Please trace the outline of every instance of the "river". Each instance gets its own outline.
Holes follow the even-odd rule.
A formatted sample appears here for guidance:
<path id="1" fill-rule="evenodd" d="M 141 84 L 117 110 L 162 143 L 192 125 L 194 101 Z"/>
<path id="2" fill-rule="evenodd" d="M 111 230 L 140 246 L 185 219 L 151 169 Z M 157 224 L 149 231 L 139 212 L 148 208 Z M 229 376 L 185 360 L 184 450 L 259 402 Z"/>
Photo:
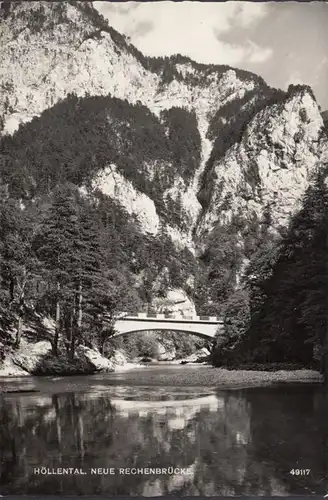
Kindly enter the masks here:
<path id="1" fill-rule="evenodd" d="M 313 384 L 291 384 L 243 389 L 222 389 L 211 386 L 191 385 L 199 367 L 159 365 L 118 373 L 81 377 L 56 377 L 13 379 L 1 379 L 0 384 L 7 389 L 21 388 L 39 391 L 34 393 L 7 393 L 0 400 L 0 494 L 94 494 L 155 496 L 166 495 L 262 495 L 323 494 L 328 492 L 327 433 L 321 386 Z M 169 386 L 164 380 L 173 371 L 176 375 L 190 373 L 190 384 Z"/>

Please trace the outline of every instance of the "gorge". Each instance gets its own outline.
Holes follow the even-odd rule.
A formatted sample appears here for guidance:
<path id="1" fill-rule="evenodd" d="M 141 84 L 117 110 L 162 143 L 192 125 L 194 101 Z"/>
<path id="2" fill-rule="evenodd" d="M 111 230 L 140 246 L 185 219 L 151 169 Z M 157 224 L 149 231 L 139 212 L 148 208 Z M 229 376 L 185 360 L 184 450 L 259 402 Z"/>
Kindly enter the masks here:
<path id="1" fill-rule="evenodd" d="M 182 55 L 160 58 L 146 57 L 100 15 L 90 2 L 1 2 L 0 56 L 1 80 L 0 107 L 1 135 L 0 159 L 1 199 L 1 327 L 0 340 L 3 356 L 18 344 L 22 336 L 30 341 L 48 341 L 72 360 L 79 344 L 95 347 L 112 336 L 111 322 L 119 310 L 141 310 L 147 304 L 151 311 L 161 312 L 162 303 L 171 308 L 181 300 L 202 315 L 224 317 L 226 336 L 214 353 L 213 361 L 216 365 L 255 363 L 289 363 L 306 367 L 318 367 L 325 324 L 324 293 L 328 139 L 323 114 L 310 87 L 291 84 L 287 91 L 270 88 L 259 75 L 227 66 L 199 64 Z M 308 254 L 314 255 L 309 266 Z"/>

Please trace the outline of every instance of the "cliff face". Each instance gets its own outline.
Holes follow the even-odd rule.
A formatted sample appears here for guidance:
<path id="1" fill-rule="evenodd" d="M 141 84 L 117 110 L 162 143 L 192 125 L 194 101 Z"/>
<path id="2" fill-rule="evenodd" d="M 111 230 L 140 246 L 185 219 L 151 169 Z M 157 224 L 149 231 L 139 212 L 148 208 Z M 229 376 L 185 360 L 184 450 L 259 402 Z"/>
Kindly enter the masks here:
<path id="1" fill-rule="evenodd" d="M 309 90 L 302 88 L 291 89 L 283 102 L 269 106 L 257 113 L 247 125 L 240 142 L 232 146 L 223 157 L 215 160 L 208 175 L 207 182 L 212 182 L 210 200 L 200 220 L 197 230 L 200 236 L 211 231 L 216 224 L 230 224 L 234 216 L 239 216 L 247 223 L 255 219 L 262 222 L 269 216 L 271 229 L 276 232 L 287 225 L 291 216 L 298 210 L 300 200 L 324 158 L 327 140 L 323 132 L 323 123 L 318 106 Z"/>
<path id="2" fill-rule="evenodd" d="M 60 164 L 71 165 L 76 181 L 83 193 L 99 191 L 118 202 L 139 224 L 141 232 L 157 235 L 163 228 L 179 248 L 186 247 L 197 255 L 206 251 L 209 236 L 218 228 L 240 225 L 234 231 L 245 262 L 245 230 L 253 224 L 265 224 L 271 233 L 279 234 L 299 207 L 299 203 L 312 178 L 326 158 L 327 142 L 319 109 L 310 89 L 301 86 L 291 87 L 287 93 L 272 91 L 258 75 L 224 66 L 200 65 L 182 56 L 160 59 L 146 58 L 120 34 L 110 27 L 89 2 L 14 2 L 1 3 L 0 60 L 1 76 L 0 111 L 5 159 L 1 176 L 5 177 L 19 163 L 25 183 L 30 182 L 34 187 L 33 196 L 38 196 L 47 181 L 51 188 L 65 179 L 68 168 L 56 177 L 54 173 Z M 40 175 L 48 151 L 56 151 L 56 161 L 47 163 L 48 181 Z"/>
<path id="3" fill-rule="evenodd" d="M 112 95 L 121 99 L 126 99 L 131 103 L 141 102 L 155 112 L 178 106 L 196 110 L 198 117 L 204 120 L 226 101 L 243 96 L 245 92 L 265 84 L 260 78 L 249 73 L 223 67 L 197 65 L 186 58 L 175 58 L 165 61 L 146 58 L 127 42 L 124 37 L 108 26 L 104 20 L 88 2 L 65 2 L 57 3 L 35 2 L 14 2 L 2 11 L 1 36 L 2 47 L 0 63 L 4 90 L 1 103 L 1 114 L 4 120 L 4 132 L 14 132 L 20 123 L 28 121 L 71 93 L 82 96 L 87 93 L 91 95 Z"/>

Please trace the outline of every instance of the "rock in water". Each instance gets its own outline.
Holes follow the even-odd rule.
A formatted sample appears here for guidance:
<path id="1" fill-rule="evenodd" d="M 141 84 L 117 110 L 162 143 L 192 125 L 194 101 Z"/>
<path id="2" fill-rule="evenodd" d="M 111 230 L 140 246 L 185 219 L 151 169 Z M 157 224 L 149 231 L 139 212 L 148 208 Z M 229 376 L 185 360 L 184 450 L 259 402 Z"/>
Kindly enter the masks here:
<path id="1" fill-rule="evenodd" d="M 114 363 L 110 360 L 102 356 L 99 351 L 83 346 L 79 346 L 77 349 L 77 355 L 80 359 L 84 360 L 90 364 L 97 372 L 102 372 L 106 373 L 114 371 Z"/>

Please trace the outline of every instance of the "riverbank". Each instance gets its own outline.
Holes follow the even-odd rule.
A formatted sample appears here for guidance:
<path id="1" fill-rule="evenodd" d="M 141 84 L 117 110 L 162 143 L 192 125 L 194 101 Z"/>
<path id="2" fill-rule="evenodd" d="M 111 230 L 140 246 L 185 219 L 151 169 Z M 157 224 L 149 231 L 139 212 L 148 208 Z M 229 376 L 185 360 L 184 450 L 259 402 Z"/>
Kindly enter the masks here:
<path id="1" fill-rule="evenodd" d="M 140 360 L 129 361 L 121 352 L 115 353 L 110 359 L 104 358 L 98 351 L 83 347 L 78 350 L 80 356 L 76 361 L 76 367 L 68 366 L 67 360 L 61 360 L 50 355 L 48 342 L 42 342 L 33 345 L 23 342 L 21 348 L 10 356 L 6 358 L 0 369 L 0 378 L 16 378 L 32 376 L 90 376 L 92 381 L 99 377 L 110 380 L 124 374 L 124 383 L 132 386 L 136 386 L 136 377 L 143 385 L 184 386 L 208 386 L 222 388 L 260 386 L 282 383 L 320 383 L 323 379 L 321 374 L 317 371 L 305 369 L 272 371 L 269 366 L 264 370 L 230 370 L 223 368 L 216 368 L 207 363 L 194 362 L 190 361 L 186 364 L 181 364 L 181 360 L 161 363 L 151 362 L 146 364 L 140 363 Z M 165 373 L 160 373 L 160 366 L 168 365 L 170 369 Z"/>
<path id="2" fill-rule="evenodd" d="M 23 338 L 19 349 L 13 349 L 8 351 L 6 356 L 0 366 L 0 377 L 17 377 L 40 376 L 61 376 L 92 375 L 98 373 L 111 373 L 117 371 L 122 371 L 131 370 L 143 366 L 139 363 L 131 363 L 123 351 L 118 350 L 114 352 L 110 358 L 103 356 L 97 349 L 93 349 L 83 346 L 78 346 L 73 360 L 68 360 L 66 353 L 61 353 L 57 356 L 53 356 L 50 342 L 46 341 L 42 341 L 35 343 L 28 342 Z"/>
<path id="3" fill-rule="evenodd" d="M 266 371 L 230 370 L 222 368 L 216 368 L 206 364 L 192 363 L 185 365 L 178 365 L 171 362 L 168 366 L 170 369 L 165 373 L 158 373 L 160 367 L 149 365 L 138 372 L 138 384 L 146 385 L 183 386 L 206 386 L 220 388 L 263 386 L 281 383 L 321 383 L 323 379 L 319 372 L 305 369 L 290 371 L 281 370 L 276 372 Z M 132 386 L 135 385 L 135 371 L 126 371 L 124 374 L 124 383 Z"/>
<path id="4" fill-rule="evenodd" d="M 228 390 L 258 387 L 264 387 L 282 384 L 290 385 L 301 384 L 318 384 L 322 382 L 321 375 L 317 372 L 309 370 L 282 371 L 276 372 L 260 372 L 239 370 L 231 371 L 206 365 L 195 364 L 185 366 L 169 364 L 153 366 L 139 366 L 133 365 L 126 369 L 122 368 L 112 373 L 98 373 L 89 376 L 81 375 L 66 377 L 0 377 L 1 392 L 42 392 L 50 393 L 65 392 L 67 388 L 89 393 L 113 391 L 113 386 L 129 387 L 131 391 L 139 391 L 141 387 L 148 388 L 184 388 L 189 391 L 193 388 L 203 388 L 219 390 Z"/>
<path id="5" fill-rule="evenodd" d="M 61 376 L 92 375 L 98 373 L 107 373 L 127 371 L 147 366 L 147 362 L 157 362 L 157 360 L 141 356 L 131 360 L 124 350 L 117 349 L 112 353 L 110 357 L 103 356 L 98 349 L 86 347 L 81 345 L 77 347 L 73 361 L 68 359 L 64 351 L 57 356 L 53 356 L 50 341 L 40 341 L 35 343 L 29 342 L 23 338 L 19 348 L 8 350 L 6 355 L 0 366 L 0 377 L 50 376 Z M 170 361 L 175 364 L 198 362 L 209 357 L 209 351 L 202 349 L 190 356 L 186 357 L 184 361 L 180 360 Z"/>

